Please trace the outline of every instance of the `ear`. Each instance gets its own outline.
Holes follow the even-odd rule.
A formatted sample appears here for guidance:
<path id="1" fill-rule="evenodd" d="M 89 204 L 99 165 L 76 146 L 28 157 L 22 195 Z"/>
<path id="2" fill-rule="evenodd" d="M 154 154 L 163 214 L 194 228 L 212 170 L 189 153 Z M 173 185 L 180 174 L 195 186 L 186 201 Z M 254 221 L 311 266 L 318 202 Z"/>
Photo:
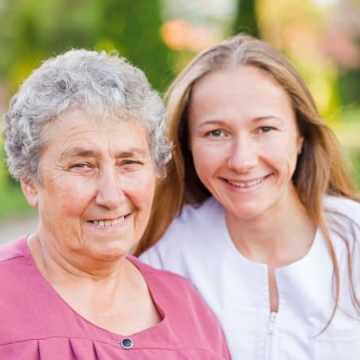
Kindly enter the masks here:
<path id="1" fill-rule="evenodd" d="M 303 147 L 304 139 L 301 135 L 298 139 L 297 144 L 297 153 L 299 156 L 302 152 Z"/>
<path id="2" fill-rule="evenodd" d="M 35 181 L 27 179 L 21 179 L 20 182 L 23 193 L 28 203 L 31 207 L 37 207 L 38 203 L 38 185 Z"/>

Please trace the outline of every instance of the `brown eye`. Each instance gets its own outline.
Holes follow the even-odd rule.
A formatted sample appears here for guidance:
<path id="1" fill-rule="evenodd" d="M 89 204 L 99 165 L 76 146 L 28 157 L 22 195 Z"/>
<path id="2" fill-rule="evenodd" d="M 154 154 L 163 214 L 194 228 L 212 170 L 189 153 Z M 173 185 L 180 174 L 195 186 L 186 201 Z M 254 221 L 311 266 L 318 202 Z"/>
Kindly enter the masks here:
<path id="1" fill-rule="evenodd" d="M 140 165 L 144 164 L 141 161 L 129 159 L 125 159 L 127 160 L 123 160 L 122 163 L 124 165 L 136 165 L 136 164 Z"/>
<path id="2" fill-rule="evenodd" d="M 70 165 L 69 168 L 72 169 L 90 169 L 94 167 L 93 164 L 92 164 L 88 162 L 78 162 L 80 163 L 75 163 Z"/>
<path id="3" fill-rule="evenodd" d="M 225 130 L 219 129 L 213 129 L 215 130 L 208 131 L 205 135 L 208 137 L 217 137 L 217 138 L 226 136 L 225 132 L 223 131 Z"/>
<path id="4" fill-rule="evenodd" d="M 258 130 L 261 133 L 267 133 L 275 130 L 277 129 L 271 126 L 261 126 L 263 127 L 259 127 Z"/>
<path id="5" fill-rule="evenodd" d="M 126 171 L 135 171 L 143 167 L 144 166 L 144 162 L 138 160 L 132 159 L 124 159 L 118 163 L 118 166 L 122 169 Z"/>

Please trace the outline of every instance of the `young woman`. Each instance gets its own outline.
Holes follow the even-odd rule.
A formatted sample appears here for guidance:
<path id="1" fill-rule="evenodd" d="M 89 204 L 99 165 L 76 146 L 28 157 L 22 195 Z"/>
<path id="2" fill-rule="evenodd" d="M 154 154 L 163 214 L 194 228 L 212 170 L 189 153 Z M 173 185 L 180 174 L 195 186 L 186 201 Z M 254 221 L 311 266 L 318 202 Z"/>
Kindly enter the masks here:
<path id="1" fill-rule="evenodd" d="M 142 243 L 141 252 L 160 241 L 141 256 L 143 260 L 155 266 L 185 275 L 192 281 L 221 320 L 234 359 L 293 359 L 356 360 L 360 353 L 360 205 L 345 170 L 337 142 L 331 131 L 320 118 L 313 99 L 298 73 L 281 54 L 262 41 L 240 34 L 200 54 L 177 78 L 169 91 L 167 99 L 170 138 L 174 143 L 174 157 L 168 168 L 168 176 L 159 187 L 151 224 Z"/>

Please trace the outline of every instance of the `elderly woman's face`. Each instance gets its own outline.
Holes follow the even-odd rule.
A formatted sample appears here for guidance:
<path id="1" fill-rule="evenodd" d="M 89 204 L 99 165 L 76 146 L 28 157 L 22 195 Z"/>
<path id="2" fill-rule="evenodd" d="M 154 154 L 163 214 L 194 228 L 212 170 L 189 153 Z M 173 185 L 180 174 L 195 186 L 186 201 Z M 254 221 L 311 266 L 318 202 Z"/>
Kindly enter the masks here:
<path id="1" fill-rule="evenodd" d="M 79 110 L 66 113 L 47 127 L 43 135 L 48 144 L 41 156 L 39 168 L 40 174 L 40 184 L 35 183 L 29 191 L 29 186 L 23 186 L 29 201 L 39 209 L 40 225 L 40 233 L 45 240 L 52 243 L 63 252 L 80 252 L 87 256 L 103 258 L 120 256 L 129 252 L 141 237 L 148 220 L 153 198 L 156 176 L 145 129 L 138 123 L 131 120 L 107 119 L 99 120 L 84 112 Z"/>

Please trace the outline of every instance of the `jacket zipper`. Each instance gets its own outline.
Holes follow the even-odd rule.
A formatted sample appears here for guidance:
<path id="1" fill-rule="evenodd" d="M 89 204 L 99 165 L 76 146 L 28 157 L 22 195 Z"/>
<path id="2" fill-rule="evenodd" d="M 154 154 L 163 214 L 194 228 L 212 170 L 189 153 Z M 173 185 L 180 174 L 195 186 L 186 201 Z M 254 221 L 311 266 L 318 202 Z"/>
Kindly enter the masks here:
<path id="1" fill-rule="evenodd" d="M 272 355 L 273 349 L 273 338 L 275 327 L 276 320 L 277 314 L 276 312 L 271 312 L 270 315 L 268 324 L 267 335 L 267 355 L 266 359 L 269 360 L 270 360 L 274 357 Z"/>

